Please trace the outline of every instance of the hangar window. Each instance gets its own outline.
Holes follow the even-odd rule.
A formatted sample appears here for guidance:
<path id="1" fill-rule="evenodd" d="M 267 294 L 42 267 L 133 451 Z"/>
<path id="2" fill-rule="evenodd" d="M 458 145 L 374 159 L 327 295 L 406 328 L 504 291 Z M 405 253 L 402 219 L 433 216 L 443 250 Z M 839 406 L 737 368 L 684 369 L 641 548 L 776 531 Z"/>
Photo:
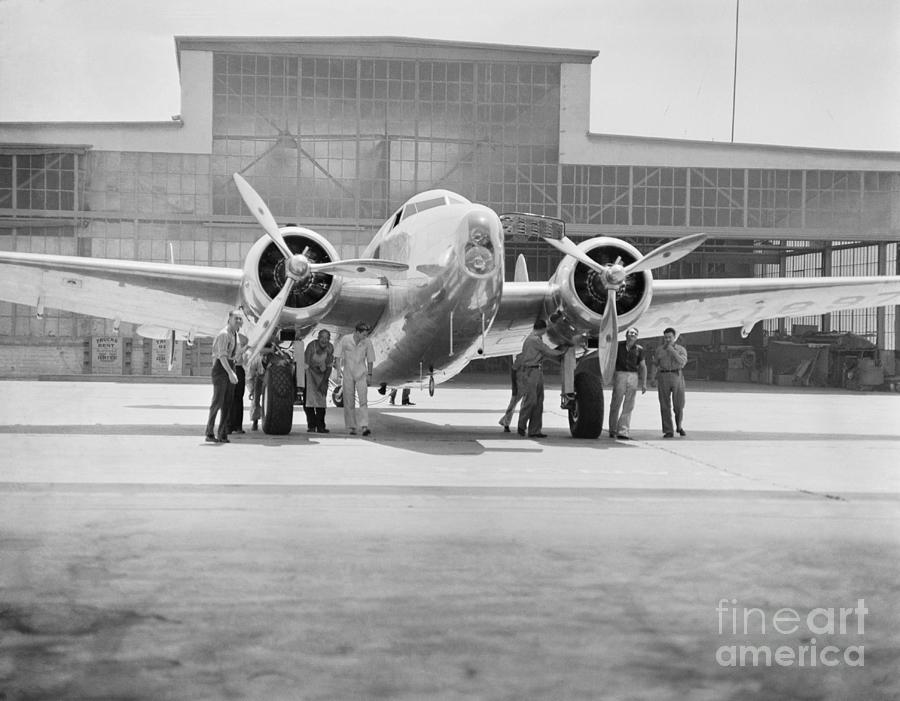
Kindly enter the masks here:
<path id="1" fill-rule="evenodd" d="M 811 228 L 854 228 L 858 227 L 862 195 L 860 173 L 855 171 L 812 170 L 807 172 L 806 193 L 806 227 Z"/>
<path id="2" fill-rule="evenodd" d="M 18 153 L 0 153 L 0 209 L 16 209 L 61 211 L 71 211 L 75 210 L 76 154 L 71 152 L 26 151 Z"/>
<path id="3" fill-rule="evenodd" d="M 748 184 L 747 191 L 748 200 L 747 209 L 748 225 L 752 227 L 773 228 L 801 228 L 803 203 L 802 188 L 802 170 L 749 169 L 747 173 Z"/>
<path id="4" fill-rule="evenodd" d="M 686 193 L 686 170 L 682 168 L 661 167 L 657 168 L 633 167 L 634 182 L 632 210 L 633 224 L 638 225 L 665 226 L 684 226 L 686 217 L 685 205 Z"/>
<path id="5" fill-rule="evenodd" d="M 744 193 L 745 171 L 741 169 L 701 168 L 691 168 L 690 173 L 690 213 L 689 226 L 744 227 Z"/>

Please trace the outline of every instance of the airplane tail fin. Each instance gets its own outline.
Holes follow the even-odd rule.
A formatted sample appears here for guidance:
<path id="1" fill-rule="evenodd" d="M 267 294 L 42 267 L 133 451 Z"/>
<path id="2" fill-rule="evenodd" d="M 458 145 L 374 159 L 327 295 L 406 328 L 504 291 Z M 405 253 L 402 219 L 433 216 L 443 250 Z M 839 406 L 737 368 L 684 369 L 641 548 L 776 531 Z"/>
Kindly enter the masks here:
<path id="1" fill-rule="evenodd" d="M 515 282 L 528 282 L 529 280 L 526 261 L 523 254 L 519 254 L 516 260 L 514 279 Z"/>

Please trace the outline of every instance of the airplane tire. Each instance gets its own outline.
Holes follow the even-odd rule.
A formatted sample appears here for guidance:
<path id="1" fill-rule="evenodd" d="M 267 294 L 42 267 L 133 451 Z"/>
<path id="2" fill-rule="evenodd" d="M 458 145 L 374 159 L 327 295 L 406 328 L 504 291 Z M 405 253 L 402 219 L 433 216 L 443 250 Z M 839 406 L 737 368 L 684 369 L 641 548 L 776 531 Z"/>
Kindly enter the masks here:
<path id="1" fill-rule="evenodd" d="M 262 421 L 262 430 L 268 435 L 284 435 L 290 433 L 292 426 L 294 407 L 294 383 L 292 367 L 290 363 L 277 363 L 273 362 L 268 367 L 265 374 L 263 384 L 263 393 L 261 399 Z"/>
<path id="2" fill-rule="evenodd" d="M 595 439 L 602 435 L 604 415 L 604 402 L 602 382 L 599 376 L 591 372 L 582 372 L 575 375 L 575 390 L 576 396 L 574 406 L 569 409 L 568 416 L 571 435 L 576 438 Z"/>

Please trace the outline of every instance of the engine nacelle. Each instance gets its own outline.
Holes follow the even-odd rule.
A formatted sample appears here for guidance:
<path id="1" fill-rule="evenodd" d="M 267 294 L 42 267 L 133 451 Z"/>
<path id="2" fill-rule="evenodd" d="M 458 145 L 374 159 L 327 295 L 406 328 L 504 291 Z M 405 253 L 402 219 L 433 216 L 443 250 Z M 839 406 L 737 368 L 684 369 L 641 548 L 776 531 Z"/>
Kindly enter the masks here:
<path id="1" fill-rule="evenodd" d="M 268 236 L 259 239 L 249 251 L 243 267 L 244 277 L 241 294 L 244 309 L 250 315 L 257 318 L 284 286 L 287 277 L 284 255 Z M 340 292 L 341 279 L 325 273 L 312 273 L 308 277 L 297 282 L 292 289 L 278 322 L 278 326 L 301 326 L 326 314 L 336 302 Z M 292 252 L 305 255 L 310 263 L 324 263 L 340 260 L 336 249 L 321 235 L 309 229 L 294 226 L 280 227 L 285 242 Z"/>
<path id="2" fill-rule="evenodd" d="M 607 292 L 600 274 L 570 256 L 566 256 L 554 273 L 553 281 L 556 285 L 552 309 L 548 309 L 552 319 L 553 312 L 561 312 L 566 321 L 578 332 L 597 331 L 607 300 Z M 648 271 L 629 274 L 618 290 L 614 290 L 619 329 L 623 330 L 637 321 L 649 306 L 652 295 L 652 274 Z M 624 241 L 609 237 L 597 237 L 581 243 L 579 247 L 591 258 L 602 265 L 614 264 L 619 257 L 624 267 L 643 257 L 635 247 Z"/>

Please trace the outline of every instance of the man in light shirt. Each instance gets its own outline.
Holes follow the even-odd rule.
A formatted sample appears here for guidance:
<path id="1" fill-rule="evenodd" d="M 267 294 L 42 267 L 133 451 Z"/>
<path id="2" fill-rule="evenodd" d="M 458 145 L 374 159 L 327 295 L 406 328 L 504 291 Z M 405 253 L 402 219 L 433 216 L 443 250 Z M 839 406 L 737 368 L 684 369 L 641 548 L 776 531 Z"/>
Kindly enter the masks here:
<path id="1" fill-rule="evenodd" d="M 229 314 L 226 326 L 218 332 L 213 342 L 212 351 L 212 364 L 211 376 L 213 387 L 213 396 L 211 402 L 205 436 L 206 442 L 229 443 L 228 437 L 230 412 L 234 397 L 234 388 L 239 381 L 233 365 L 238 346 L 238 332 L 243 322 L 241 310 L 232 310 Z M 217 413 L 219 417 L 218 431 L 214 430 Z"/>
<path id="2" fill-rule="evenodd" d="M 673 327 L 664 329 L 663 342 L 655 351 L 655 359 L 658 367 L 657 382 L 663 434 L 664 438 L 673 438 L 676 431 L 681 437 L 686 435 L 683 425 L 683 414 L 685 403 L 685 385 L 683 373 L 688 357 L 686 349 L 677 343 L 677 332 Z M 673 410 L 675 423 L 673 428 L 672 418 Z"/>
<path id="3" fill-rule="evenodd" d="M 371 434 L 368 423 L 367 389 L 372 377 L 375 353 L 368 335 L 370 329 L 366 323 L 361 322 L 356 325 L 354 333 L 346 335 L 342 338 L 335 352 L 341 377 L 344 417 L 345 425 L 351 435 L 355 435 L 360 427 L 364 437 Z M 355 407 L 357 400 L 359 407 Z"/>

